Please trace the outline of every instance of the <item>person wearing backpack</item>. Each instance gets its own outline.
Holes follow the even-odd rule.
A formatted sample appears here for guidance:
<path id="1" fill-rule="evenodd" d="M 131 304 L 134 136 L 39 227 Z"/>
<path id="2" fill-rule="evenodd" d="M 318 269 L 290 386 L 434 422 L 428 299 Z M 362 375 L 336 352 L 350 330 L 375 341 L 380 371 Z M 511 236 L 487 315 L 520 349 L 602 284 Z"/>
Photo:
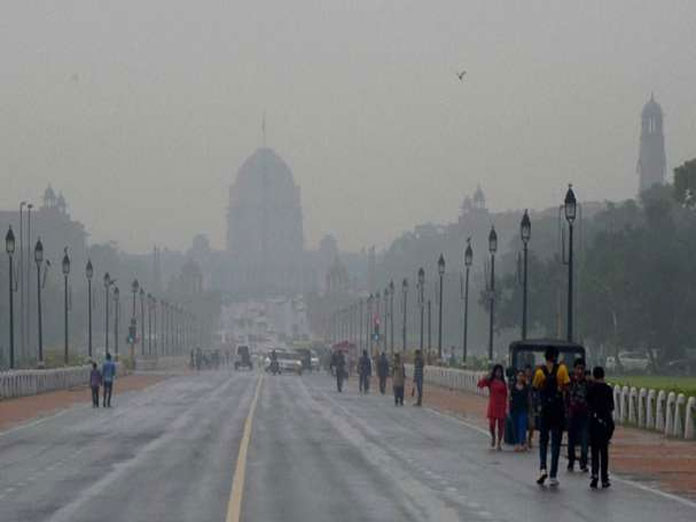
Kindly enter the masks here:
<path id="1" fill-rule="evenodd" d="M 570 380 L 566 366 L 558 363 L 558 349 L 554 347 L 548 347 L 545 352 L 545 364 L 536 370 L 533 381 L 533 388 L 539 391 L 540 409 L 540 423 L 539 427 L 540 437 L 539 445 L 540 451 L 540 473 L 536 483 L 543 486 L 549 476 L 547 470 L 547 454 L 549 439 L 551 440 L 551 465 L 549 485 L 554 488 L 558 486 L 557 476 L 561 442 L 565 417 L 565 407 L 564 394 Z"/>

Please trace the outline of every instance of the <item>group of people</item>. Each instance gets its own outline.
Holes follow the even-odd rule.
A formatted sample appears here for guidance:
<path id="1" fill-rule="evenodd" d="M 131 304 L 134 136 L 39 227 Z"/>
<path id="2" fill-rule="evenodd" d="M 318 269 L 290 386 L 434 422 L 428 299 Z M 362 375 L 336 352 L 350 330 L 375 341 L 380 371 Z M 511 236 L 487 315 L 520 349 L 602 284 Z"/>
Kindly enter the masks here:
<path id="1" fill-rule="evenodd" d="M 387 380 L 391 375 L 395 406 L 403 406 L 406 380 L 406 372 L 404 362 L 398 352 L 393 355 L 391 363 L 384 351 L 376 359 L 374 366 L 376 367 L 380 393 L 384 395 L 386 392 Z M 414 360 L 413 384 L 412 395 L 417 396 L 415 406 L 422 406 L 423 384 L 425 360 L 421 351 L 416 349 Z M 366 349 L 362 354 L 357 363 L 357 371 L 359 378 L 359 393 L 364 394 L 369 393 L 373 363 Z M 346 375 L 346 360 L 342 351 L 338 351 L 332 356 L 331 367 L 335 372 L 338 392 L 342 392 L 343 381 Z"/>
<path id="2" fill-rule="evenodd" d="M 551 347 L 546 350 L 544 364 L 534 370 L 530 367 L 517 371 L 508 387 L 502 365 L 495 365 L 490 374 L 479 381 L 478 386 L 489 389 L 488 417 L 491 436 L 491 446 L 500 450 L 504 438 L 506 420 L 509 419 L 512 430 L 509 438 L 514 440 L 515 451 L 525 451 L 531 447 L 535 427 L 539 432 L 539 462 L 540 471 L 537 483 L 543 486 L 548 479 L 550 487 L 558 487 L 558 468 L 563 430 L 568 429 L 568 471 L 573 473 L 577 459 L 576 448 L 580 447 L 579 470 L 588 472 L 589 452 L 591 447 L 591 475 L 590 488 L 597 489 L 600 481 L 603 488 L 610 487 L 608 471 L 608 446 L 614 431 L 613 411 L 614 405 L 612 388 L 604 381 L 604 370 L 600 365 L 588 373 L 584 359 L 574 361 L 572 376 L 565 364 L 558 362 L 558 348 Z M 551 445 L 551 464 L 549 473 L 547 466 L 547 457 L 549 441 Z"/>
<path id="3" fill-rule="evenodd" d="M 116 374 L 116 366 L 112 359 L 111 354 L 107 353 L 103 364 L 100 371 L 96 362 L 92 362 L 92 369 L 90 373 L 90 386 L 92 398 L 92 404 L 93 408 L 99 408 L 99 402 L 100 388 L 103 387 L 103 407 L 111 407 L 111 401 L 113 390 L 113 384 Z"/>

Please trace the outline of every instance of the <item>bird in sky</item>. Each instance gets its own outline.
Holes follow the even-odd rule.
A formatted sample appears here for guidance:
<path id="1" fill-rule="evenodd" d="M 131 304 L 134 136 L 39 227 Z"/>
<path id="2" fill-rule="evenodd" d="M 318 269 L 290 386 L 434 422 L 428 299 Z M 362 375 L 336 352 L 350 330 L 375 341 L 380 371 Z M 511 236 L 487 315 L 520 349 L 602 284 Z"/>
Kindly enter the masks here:
<path id="1" fill-rule="evenodd" d="M 457 72 L 456 74 L 461 83 L 462 82 L 463 82 L 464 77 L 467 73 L 467 71 L 465 70 L 460 71 L 462 72 Z"/>

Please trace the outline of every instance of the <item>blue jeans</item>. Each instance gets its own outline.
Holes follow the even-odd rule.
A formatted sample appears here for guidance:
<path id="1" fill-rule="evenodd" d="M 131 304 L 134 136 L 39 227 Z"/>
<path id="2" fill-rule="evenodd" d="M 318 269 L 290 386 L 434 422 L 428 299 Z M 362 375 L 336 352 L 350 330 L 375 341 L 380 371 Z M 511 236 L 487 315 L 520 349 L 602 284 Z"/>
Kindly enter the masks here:
<path id="1" fill-rule="evenodd" d="M 548 420 L 542 413 L 540 421 L 540 440 L 539 444 L 540 452 L 540 469 L 547 470 L 547 452 L 550 433 L 551 439 L 551 464 L 550 477 L 554 479 L 557 475 L 560 450 L 563 429 L 562 428 L 562 423 L 555 419 Z"/>
<path id="2" fill-rule="evenodd" d="M 524 445 L 526 441 L 527 430 L 528 422 L 528 413 L 525 411 L 521 411 L 519 412 L 514 412 L 512 415 L 512 420 L 514 429 L 515 443 L 519 445 Z"/>
<path id="3" fill-rule="evenodd" d="M 573 467 L 575 460 L 575 449 L 576 445 L 580 445 L 580 464 L 581 468 L 587 466 L 588 460 L 589 419 L 587 414 L 575 414 L 569 419 L 568 428 L 568 455 L 569 467 Z"/>
<path id="4" fill-rule="evenodd" d="M 416 378 L 414 379 L 414 383 L 416 387 L 417 395 L 417 403 L 418 405 L 422 404 L 423 386 L 423 379 L 421 376 L 420 378 Z"/>

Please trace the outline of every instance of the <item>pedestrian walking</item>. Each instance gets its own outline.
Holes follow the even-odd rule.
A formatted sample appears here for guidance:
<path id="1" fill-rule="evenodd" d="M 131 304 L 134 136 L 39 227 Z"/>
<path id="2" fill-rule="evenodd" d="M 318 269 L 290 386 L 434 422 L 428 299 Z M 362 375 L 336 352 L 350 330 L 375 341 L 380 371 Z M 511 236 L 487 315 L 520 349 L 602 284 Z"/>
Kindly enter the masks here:
<path id="1" fill-rule="evenodd" d="M 530 407 L 528 417 L 528 426 L 527 448 L 530 449 L 533 447 L 533 440 L 536 427 L 539 423 L 538 421 L 539 417 L 539 408 L 540 406 L 538 396 L 538 391 L 535 390 L 532 385 L 534 374 L 532 367 L 530 364 L 525 366 L 525 375 L 530 397 Z"/>
<path id="2" fill-rule="evenodd" d="M 588 471 L 589 412 L 587 400 L 588 388 L 588 383 L 585 377 L 585 362 L 582 358 L 575 361 L 573 373 L 568 391 L 568 471 L 573 473 L 576 456 L 576 446 L 580 445 L 580 471 L 584 472 Z"/>
<path id="3" fill-rule="evenodd" d="M 384 396 L 386 389 L 386 384 L 387 378 L 389 374 L 389 361 L 387 357 L 385 352 L 382 353 L 377 362 L 377 372 L 379 380 L 379 385 L 380 393 Z"/>
<path id="4" fill-rule="evenodd" d="M 508 389 L 505 380 L 503 366 L 497 363 L 493 368 L 489 375 L 479 380 L 478 387 L 483 388 L 487 387 L 489 390 L 489 399 L 488 403 L 487 416 L 489 420 L 489 428 L 491 436 L 491 447 L 497 447 L 498 451 L 502 450 L 502 443 L 507 412 Z M 496 440 L 496 425 L 497 427 L 497 443 Z"/>
<path id="5" fill-rule="evenodd" d="M 536 371 L 533 382 L 533 387 L 539 391 L 540 410 L 540 423 L 539 427 L 540 435 L 539 447 L 540 463 L 540 473 L 536 483 L 543 486 L 549 476 L 547 469 L 547 452 L 550 437 L 551 443 L 551 465 L 549 485 L 556 488 L 559 484 L 557 477 L 558 465 L 563 428 L 565 420 L 565 413 L 564 394 L 570 380 L 566 366 L 558 363 L 558 349 L 554 347 L 548 347 L 545 353 L 545 364 Z"/>
<path id="6" fill-rule="evenodd" d="M 360 393 L 369 393 L 369 389 L 372 369 L 372 363 L 368 354 L 367 350 L 363 350 L 363 353 L 358 362 L 359 385 L 359 389 Z"/>
<path id="7" fill-rule="evenodd" d="M 528 418 L 531 407 L 531 395 L 524 370 L 519 370 L 516 375 L 516 380 L 514 385 L 511 390 L 510 409 L 510 414 L 515 437 L 515 452 L 527 451 L 527 434 Z"/>
<path id="8" fill-rule="evenodd" d="M 415 406 L 422 406 L 423 387 L 424 375 L 424 369 L 425 363 L 423 355 L 420 349 L 415 350 L 414 365 L 414 373 L 413 378 L 414 384 L 417 394 L 417 401 Z"/>
<path id="9" fill-rule="evenodd" d="M 341 393 L 344 379 L 346 375 L 346 363 L 344 354 L 342 350 L 338 350 L 335 355 L 334 365 L 336 377 L 337 387 L 338 392 Z"/>
<path id="10" fill-rule="evenodd" d="M 103 407 L 111 407 L 111 401 L 113 390 L 113 384 L 116 374 L 116 365 L 112 360 L 111 353 L 106 353 L 106 359 L 102 366 L 103 392 Z"/>
<path id="11" fill-rule="evenodd" d="M 92 397 L 92 402 L 93 408 L 99 408 L 99 393 L 100 387 L 102 383 L 102 375 L 98 368 L 97 363 L 93 361 L 92 365 L 92 369 L 90 373 L 90 385 Z"/>
<path id="12" fill-rule="evenodd" d="M 612 389 L 604 380 L 605 373 L 603 367 L 598 366 L 593 369 L 593 382 L 588 391 L 587 399 L 590 422 L 590 434 L 592 461 L 592 475 L 590 487 L 595 490 L 598 484 L 600 468 L 601 468 L 601 481 L 603 489 L 610 487 L 608 469 L 609 463 L 608 447 L 614 431 L 613 411 L 614 407 L 613 393 Z"/>
<path id="13" fill-rule="evenodd" d="M 403 406 L 404 398 L 405 376 L 405 368 L 398 352 L 394 356 L 394 361 L 392 369 L 392 382 L 395 401 L 395 406 Z"/>

